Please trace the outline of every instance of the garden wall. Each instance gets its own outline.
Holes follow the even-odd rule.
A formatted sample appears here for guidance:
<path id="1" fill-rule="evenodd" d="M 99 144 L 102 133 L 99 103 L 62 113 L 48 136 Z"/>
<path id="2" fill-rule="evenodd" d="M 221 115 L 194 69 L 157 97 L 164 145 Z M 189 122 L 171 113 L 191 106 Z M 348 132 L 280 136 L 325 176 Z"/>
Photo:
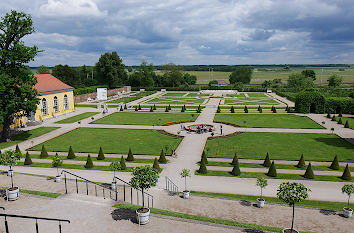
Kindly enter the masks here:
<path id="1" fill-rule="evenodd" d="M 86 94 L 74 96 L 74 103 L 78 103 L 87 101 L 88 98 L 95 99 L 97 96 L 97 92 L 92 93 Z M 126 92 L 130 91 L 130 86 L 123 86 L 125 87 L 114 89 L 108 90 L 107 92 L 107 96 L 117 95 L 118 91 L 120 92 L 124 91 Z"/>

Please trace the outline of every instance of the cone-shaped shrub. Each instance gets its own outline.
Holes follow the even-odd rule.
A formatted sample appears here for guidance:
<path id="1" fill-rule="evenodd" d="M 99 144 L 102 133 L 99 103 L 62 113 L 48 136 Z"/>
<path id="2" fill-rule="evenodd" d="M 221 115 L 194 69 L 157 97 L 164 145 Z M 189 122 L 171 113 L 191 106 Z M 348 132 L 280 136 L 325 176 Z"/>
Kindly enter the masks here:
<path id="1" fill-rule="evenodd" d="M 181 107 L 181 112 L 185 112 L 184 106 Z"/>
<path id="2" fill-rule="evenodd" d="M 286 112 L 289 112 L 289 109 L 288 104 L 285 109 Z"/>
<path id="3" fill-rule="evenodd" d="M 199 105 L 197 109 L 197 113 L 201 113 L 201 106 Z"/>
<path id="4" fill-rule="evenodd" d="M 203 162 L 206 164 L 208 164 L 207 157 L 205 153 L 205 151 L 203 151 L 201 158 L 201 162 L 205 161 Z"/>
<path id="5" fill-rule="evenodd" d="M 88 169 L 91 168 L 95 167 L 94 166 L 90 155 L 90 153 L 87 158 L 87 159 L 86 163 L 84 167 Z"/>
<path id="6" fill-rule="evenodd" d="M 329 119 L 331 118 L 331 116 L 329 112 L 326 117 Z"/>
<path id="7" fill-rule="evenodd" d="M 125 111 L 127 109 L 127 105 L 125 103 L 124 107 Z"/>
<path id="8" fill-rule="evenodd" d="M 272 110 L 273 113 L 277 113 L 277 111 L 275 107 L 273 105 Z"/>
<path id="9" fill-rule="evenodd" d="M 246 105 L 244 108 L 244 112 L 247 113 L 248 113 L 248 107 Z"/>
<path id="10" fill-rule="evenodd" d="M 67 158 L 70 159 L 74 159 L 76 157 L 72 148 L 72 145 L 71 147 L 70 145 L 68 154 Z"/>
<path id="11" fill-rule="evenodd" d="M 46 150 L 44 145 L 42 145 L 41 154 L 40 153 L 40 158 L 47 158 L 48 156 L 48 154 Z"/>
<path id="12" fill-rule="evenodd" d="M 187 110 L 185 104 L 183 107 L 185 112 Z"/>
<path id="13" fill-rule="evenodd" d="M 134 161 L 134 157 L 132 152 L 130 147 L 129 150 L 128 155 L 126 161 Z"/>
<path id="14" fill-rule="evenodd" d="M 127 167 L 126 166 L 124 157 L 122 155 L 120 162 L 121 170 L 126 170 Z"/>
<path id="15" fill-rule="evenodd" d="M 257 110 L 260 111 L 261 108 L 260 105 L 259 105 Z"/>
<path id="16" fill-rule="evenodd" d="M 138 111 L 138 107 L 136 105 L 135 107 L 135 111 Z"/>
<path id="17" fill-rule="evenodd" d="M 168 110 L 171 110 L 171 106 L 169 104 L 168 106 Z"/>
<path id="18" fill-rule="evenodd" d="M 338 117 L 342 117 L 342 114 L 341 111 L 338 115 Z"/>
<path id="19" fill-rule="evenodd" d="M 333 115 L 331 121 L 336 121 L 336 119 L 335 115 Z"/>
<path id="20" fill-rule="evenodd" d="M 167 106 L 165 109 L 165 112 L 169 112 L 169 110 Z"/>
<path id="21" fill-rule="evenodd" d="M 153 168 L 156 169 L 158 171 L 162 170 L 161 169 L 159 165 L 159 163 L 157 159 L 157 158 L 154 159 Z"/>
<path id="22" fill-rule="evenodd" d="M 230 111 L 232 113 L 236 112 L 235 111 L 233 106 L 231 106 Z"/>
<path id="23" fill-rule="evenodd" d="M 262 113 L 263 111 L 261 106 L 259 109 L 259 113 Z"/>
<path id="24" fill-rule="evenodd" d="M 314 173 L 312 169 L 311 163 L 309 163 L 309 165 L 307 167 L 306 171 L 304 175 L 305 178 L 309 179 L 313 179 L 314 177 Z"/>
<path id="25" fill-rule="evenodd" d="M 234 166 L 233 167 L 233 168 L 231 172 L 231 174 L 235 176 L 239 176 L 241 173 L 239 166 L 239 163 L 237 159 L 236 162 Z"/>
<path id="26" fill-rule="evenodd" d="M 339 164 L 338 160 L 337 155 L 336 155 L 333 160 L 329 168 L 333 170 L 339 170 L 340 166 L 339 168 Z"/>
<path id="27" fill-rule="evenodd" d="M 138 107 L 138 110 L 141 110 L 141 105 L 139 103 Z"/>
<path id="28" fill-rule="evenodd" d="M 16 145 L 16 149 L 15 152 L 22 157 L 22 153 L 18 145 Z"/>
<path id="29" fill-rule="evenodd" d="M 305 166 L 305 162 L 303 154 L 302 154 L 297 165 L 298 168 L 304 168 Z"/>
<path id="30" fill-rule="evenodd" d="M 153 110 L 156 110 L 156 105 L 154 103 L 153 107 Z"/>
<path id="31" fill-rule="evenodd" d="M 263 166 L 266 167 L 270 167 L 271 165 L 271 163 L 268 152 L 267 153 L 267 154 L 264 161 Z"/>
<path id="32" fill-rule="evenodd" d="M 220 106 L 218 106 L 217 111 L 217 113 L 220 113 L 221 111 Z"/>
<path id="33" fill-rule="evenodd" d="M 340 118 L 339 117 L 338 124 L 342 124 L 342 118 Z"/>
<path id="34" fill-rule="evenodd" d="M 167 163 L 167 160 L 165 156 L 165 153 L 162 148 L 159 159 L 158 160 L 159 163 L 163 164 Z"/>
<path id="35" fill-rule="evenodd" d="M 27 150 L 25 159 L 24 164 L 25 165 L 31 165 L 33 163 L 28 152 Z"/>
<path id="36" fill-rule="evenodd" d="M 198 171 L 198 173 L 205 174 L 207 174 L 207 171 L 206 164 L 202 161 L 200 165 L 200 167 Z"/>
<path id="37" fill-rule="evenodd" d="M 105 157 L 101 146 L 98 154 L 97 160 L 104 160 L 105 158 Z"/>
<path id="38" fill-rule="evenodd" d="M 341 179 L 350 181 L 352 179 L 348 164 L 347 164 L 341 177 Z"/>
<path id="39" fill-rule="evenodd" d="M 267 174 L 267 176 L 274 177 L 278 176 L 277 175 L 277 173 L 274 161 L 273 160 L 272 164 L 271 164 Z"/>
<path id="40" fill-rule="evenodd" d="M 153 112 L 153 107 L 151 105 L 150 109 L 150 112 Z"/>
<path id="41" fill-rule="evenodd" d="M 231 163 L 231 165 L 235 165 L 236 163 L 237 161 L 238 163 L 238 157 L 236 152 Z"/>
<path id="42" fill-rule="evenodd" d="M 123 108 L 121 104 L 120 109 L 120 111 L 123 111 Z"/>
<path id="43" fill-rule="evenodd" d="M 349 124 L 348 119 L 345 123 L 344 128 L 349 128 Z"/>

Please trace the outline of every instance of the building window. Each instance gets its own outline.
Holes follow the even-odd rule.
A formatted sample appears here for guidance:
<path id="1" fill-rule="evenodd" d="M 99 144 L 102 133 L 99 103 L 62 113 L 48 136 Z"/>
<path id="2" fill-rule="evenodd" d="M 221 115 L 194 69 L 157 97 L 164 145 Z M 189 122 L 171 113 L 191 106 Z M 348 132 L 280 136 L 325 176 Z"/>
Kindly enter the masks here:
<path id="1" fill-rule="evenodd" d="M 53 109 L 54 113 L 57 113 L 58 111 L 58 100 L 56 96 L 55 95 L 53 102 Z"/>
<path id="2" fill-rule="evenodd" d="M 41 105 L 42 109 L 42 114 L 43 116 L 47 115 L 47 105 L 46 100 L 44 97 L 42 100 L 42 107 Z"/>
<path id="3" fill-rule="evenodd" d="M 68 110 L 69 108 L 69 104 L 67 95 L 64 95 L 64 110 Z"/>

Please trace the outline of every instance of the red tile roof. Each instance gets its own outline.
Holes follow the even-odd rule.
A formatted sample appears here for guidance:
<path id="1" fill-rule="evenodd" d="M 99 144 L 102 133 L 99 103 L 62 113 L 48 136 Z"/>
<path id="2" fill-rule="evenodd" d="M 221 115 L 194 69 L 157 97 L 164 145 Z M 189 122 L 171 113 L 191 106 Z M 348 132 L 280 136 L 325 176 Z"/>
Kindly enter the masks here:
<path id="1" fill-rule="evenodd" d="M 64 83 L 50 74 L 36 74 L 34 75 L 37 79 L 37 83 L 34 87 L 39 93 L 40 94 L 48 94 L 57 92 L 68 91 L 74 90 L 74 88 Z"/>

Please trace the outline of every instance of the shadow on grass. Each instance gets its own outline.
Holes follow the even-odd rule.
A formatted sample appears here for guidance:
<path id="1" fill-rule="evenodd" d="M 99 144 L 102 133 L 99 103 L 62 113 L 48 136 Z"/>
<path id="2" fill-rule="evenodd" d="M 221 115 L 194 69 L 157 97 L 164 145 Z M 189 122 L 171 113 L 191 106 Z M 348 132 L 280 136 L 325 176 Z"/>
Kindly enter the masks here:
<path id="1" fill-rule="evenodd" d="M 354 149 L 354 146 L 348 142 L 338 137 L 339 138 L 316 138 L 314 139 L 322 143 L 335 147 L 340 147 L 348 149 Z"/>
<path id="2" fill-rule="evenodd" d="M 136 214 L 134 210 L 124 209 L 114 209 L 111 214 L 112 218 L 116 221 L 121 220 L 128 220 L 134 223 L 137 223 Z"/>

